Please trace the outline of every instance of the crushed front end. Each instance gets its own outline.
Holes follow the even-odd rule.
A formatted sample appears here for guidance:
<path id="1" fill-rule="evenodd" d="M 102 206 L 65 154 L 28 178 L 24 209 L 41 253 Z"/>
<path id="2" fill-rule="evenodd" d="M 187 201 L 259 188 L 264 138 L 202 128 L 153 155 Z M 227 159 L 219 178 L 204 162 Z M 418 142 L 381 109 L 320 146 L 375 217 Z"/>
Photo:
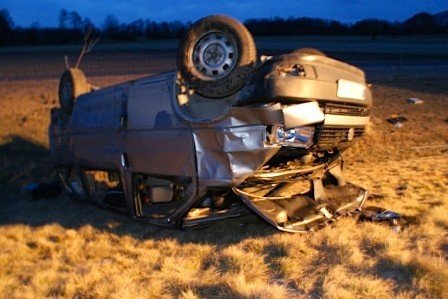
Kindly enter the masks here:
<path id="1" fill-rule="evenodd" d="M 262 125 L 265 131 L 263 145 L 258 144 L 259 154 L 247 159 L 231 159 L 233 152 L 240 154 L 242 149 L 231 150 L 235 140 L 227 139 L 221 143 L 224 148 L 228 148 L 225 160 L 233 174 L 233 192 L 248 206 L 270 224 L 281 230 L 291 232 L 300 232 L 312 230 L 332 222 L 340 216 L 346 215 L 361 209 L 368 196 L 367 190 L 346 181 L 342 173 L 343 164 L 342 153 L 351 145 L 363 136 L 369 120 L 371 101 L 370 87 L 366 84 L 364 73 L 357 68 L 322 55 L 301 52 L 270 58 L 262 63 L 254 73 L 250 82 L 240 93 L 228 115 L 229 123 L 235 124 L 244 132 L 244 124 L 249 124 L 254 131 Z M 250 173 L 241 171 L 251 165 L 254 160 L 261 165 Z M 204 163 L 208 158 L 198 157 L 198 163 Z M 250 138 L 259 139 L 261 134 L 257 133 Z M 258 115 L 258 121 L 253 120 L 254 115 Z M 262 153 L 261 148 L 267 149 Z"/>

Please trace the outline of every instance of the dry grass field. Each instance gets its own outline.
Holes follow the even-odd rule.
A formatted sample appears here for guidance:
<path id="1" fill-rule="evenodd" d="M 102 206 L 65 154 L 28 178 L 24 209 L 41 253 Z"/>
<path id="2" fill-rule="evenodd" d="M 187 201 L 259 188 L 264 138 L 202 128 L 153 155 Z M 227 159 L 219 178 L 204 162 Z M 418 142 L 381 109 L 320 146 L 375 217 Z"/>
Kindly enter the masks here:
<path id="1" fill-rule="evenodd" d="M 55 179 L 48 153 L 47 131 L 50 109 L 57 105 L 57 78 L 2 80 L 0 86 L 0 298 L 448 298 L 448 84 L 446 76 L 435 74 L 427 79 L 402 69 L 400 76 L 390 76 L 389 69 L 372 68 L 374 106 L 368 136 L 345 153 L 345 173 L 349 180 L 370 190 L 371 196 L 365 205 L 387 208 L 403 215 L 404 220 L 399 228 L 383 223 L 360 222 L 355 218 L 345 218 L 317 232 L 297 235 L 277 231 L 255 216 L 249 216 L 219 222 L 202 230 L 184 231 L 170 230 L 134 222 L 126 216 L 67 199 L 63 196 L 51 199 L 34 200 L 21 188 L 32 182 L 48 182 Z M 102 86 L 136 77 L 128 76 L 91 77 L 92 83 Z M 399 115 L 408 119 L 400 129 L 386 121 L 393 115 Z M 425 103 L 416 105 L 406 102 L 409 97 L 421 98 Z"/>

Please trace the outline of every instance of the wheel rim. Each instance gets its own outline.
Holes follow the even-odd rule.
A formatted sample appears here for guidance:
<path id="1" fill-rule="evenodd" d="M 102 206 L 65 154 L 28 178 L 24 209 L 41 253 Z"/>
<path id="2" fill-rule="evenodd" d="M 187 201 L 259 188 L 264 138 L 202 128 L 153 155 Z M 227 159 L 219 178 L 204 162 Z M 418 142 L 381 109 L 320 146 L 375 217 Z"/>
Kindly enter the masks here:
<path id="1" fill-rule="evenodd" d="M 237 56 L 238 58 L 237 48 L 234 40 L 228 36 L 220 32 L 214 32 L 208 34 L 201 38 L 195 46 L 193 53 L 194 65 L 196 70 L 205 77 L 211 79 L 218 79 L 224 77 L 231 72 L 237 63 Z"/>

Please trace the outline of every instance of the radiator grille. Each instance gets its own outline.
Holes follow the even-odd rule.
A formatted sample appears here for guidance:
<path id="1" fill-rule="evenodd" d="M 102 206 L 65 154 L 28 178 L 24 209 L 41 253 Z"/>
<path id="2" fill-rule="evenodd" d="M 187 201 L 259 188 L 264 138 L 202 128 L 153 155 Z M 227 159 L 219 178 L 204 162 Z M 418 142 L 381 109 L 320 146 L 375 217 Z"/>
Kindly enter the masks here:
<path id="1" fill-rule="evenodd" d="M 320 128 L 317 135 L 318 147 L 321 148 L 325 148 L 337 146 L 342 146 L 346 145 L 347 147 L 350 143 L 355 141 L 359 139 L 364 135 L 365 129 L 364 127 L 357 127 L 353 128 L 345 127 L 330 127 L 326 126 Z"/>
<path id="2" fill-rule="evenodd" d="M 347 104 L 323 103 L 321 107 L 322 107 L 325 114 L 341 115 L 354 116 L 369 116 L 370 114 L 370 109 L 366 107 Z"/>

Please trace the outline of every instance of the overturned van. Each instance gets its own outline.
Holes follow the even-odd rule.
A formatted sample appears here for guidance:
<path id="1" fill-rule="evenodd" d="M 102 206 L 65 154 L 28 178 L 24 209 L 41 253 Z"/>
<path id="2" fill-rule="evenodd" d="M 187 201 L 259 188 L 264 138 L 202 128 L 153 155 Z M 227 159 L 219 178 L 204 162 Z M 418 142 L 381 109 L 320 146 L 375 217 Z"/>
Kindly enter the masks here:
<path id="1" fill-rule="evenodd" d="M 254 41 L 245 26 L 228 16 L 212 15 L 193 24 L 180 43 L 178 53 L 178 70 L 102 88 L 92 88 L 80 69 L 69 68 L 61 76 L 59 87 L 60 108 L 53 109 L 49 131 L 51 156 L 68 196 L 129 213 L 136 220 L 169 227 L 190 228 L 209 222 L 254 212 L 278 229 L 291 232 L 303 232 L 328 224 L 338 217 L 360 209 L 367 197 L 367 190 L 346 181 L 342 173 L 342 152 L 363 136 L 369 119 L 371 103 L 371 92 L 360 69 L 328 57 L 316 49 L 300 49 L 291 53 L 272 57 L 257 57 Z"/>

